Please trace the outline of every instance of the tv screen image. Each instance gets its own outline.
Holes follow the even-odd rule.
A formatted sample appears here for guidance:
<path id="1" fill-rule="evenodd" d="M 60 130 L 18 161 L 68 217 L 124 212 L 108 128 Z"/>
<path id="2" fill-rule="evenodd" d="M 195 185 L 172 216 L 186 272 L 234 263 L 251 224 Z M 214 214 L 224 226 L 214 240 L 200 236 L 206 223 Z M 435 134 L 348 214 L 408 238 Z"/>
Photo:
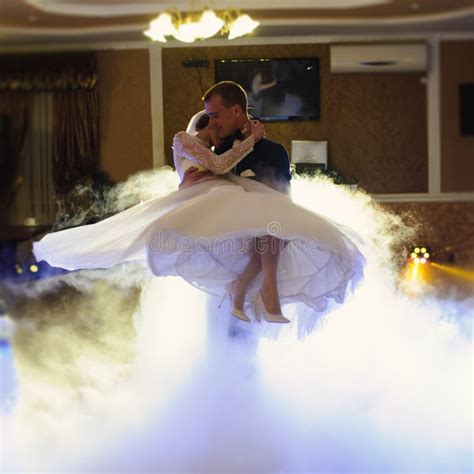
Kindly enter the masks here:
<path id="1" fill-rule="evenodd" d="M 216 82 L 230 80 L 238 83 L 244 88 L 248 96 L 249 106 L 249 113 L 263 121 L 312 120 L 320 120 L 320 97 L 319 58 L 292 58 L 290 59 L 217 59 L 215 64 L 216 74 Z"/>

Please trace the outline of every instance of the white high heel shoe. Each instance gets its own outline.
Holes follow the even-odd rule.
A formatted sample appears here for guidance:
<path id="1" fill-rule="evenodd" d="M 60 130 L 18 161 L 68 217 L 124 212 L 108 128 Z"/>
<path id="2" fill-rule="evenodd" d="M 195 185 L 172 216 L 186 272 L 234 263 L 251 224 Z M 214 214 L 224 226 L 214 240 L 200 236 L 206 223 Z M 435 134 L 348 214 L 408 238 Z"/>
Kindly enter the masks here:
<path id="1" fill-rule="evenodd" d="M 261 314 L 267 322 L 274 323 L 288 323 L 291 321 L 285 317 L 280 313 L 274 314 L 267 311 L 264 304 L 262 296 L 260 290 L 256 299 L 255 310 L 255 317 L 258 322 L 262 321 L 261 320 Z"/>
<path id="2" fill-rule="evenodd" d="M 245 322 L 251 322 L 251 320 L 244 311 L 234 307 L 232 293 L 233 283 L 237 280 L 235 280 L 230 283 L 226 284 L 225 288 L 226 292 L 221 301 L 218 307 L 220 308 L 222 305 L 227 296 L 228 296 L 230 300 L 231 312 L 232 316 L 236 318 Z"/>

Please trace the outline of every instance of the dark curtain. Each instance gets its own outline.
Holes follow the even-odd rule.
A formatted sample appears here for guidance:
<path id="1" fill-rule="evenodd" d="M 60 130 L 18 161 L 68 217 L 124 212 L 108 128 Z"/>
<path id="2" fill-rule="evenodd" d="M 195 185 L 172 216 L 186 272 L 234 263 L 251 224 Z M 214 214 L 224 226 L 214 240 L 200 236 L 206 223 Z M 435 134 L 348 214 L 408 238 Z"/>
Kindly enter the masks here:
<path id="1" fill-rule="evenodd" d="M 81 178 L 92 175 L 98 166 L 99 156 L 99 129 L 97 88 L 92 89 L 83 89 L 60 91 L 55 94 L 54 111 L 54 135 L 53 152 L 54 168 L 53 166 L 55 188 L 58 193 L 63 194 L 68 193 Z"/>
<path id="2" fill-rule="evenodd" d="M 40 91 L 48 91 L 53 93 L 54 101 L 53 161 L 53 176 L 56 193 L 64 195 L 69 192 L 77 181 L 97 168 L 99 157 L 99 122 L 96 57 L 94 53 L 65 53 L 59 54 L 12 55 L 0 57 L 0 92 L 10 96 L 13 101 L 21 101 L 20 96 Z"/>
<path id="3" fill-rule="evenodd" d="M 21 183 L 19 174 L 25 158 L 25 139 L 28 126 L 28 106 L 31 95 L 27 92 L 23 92 L 19 93 L 0 90 L 0 124 L 1 128 L 0 171 L 0 207 L 8 207 L 17 189 Z"/>

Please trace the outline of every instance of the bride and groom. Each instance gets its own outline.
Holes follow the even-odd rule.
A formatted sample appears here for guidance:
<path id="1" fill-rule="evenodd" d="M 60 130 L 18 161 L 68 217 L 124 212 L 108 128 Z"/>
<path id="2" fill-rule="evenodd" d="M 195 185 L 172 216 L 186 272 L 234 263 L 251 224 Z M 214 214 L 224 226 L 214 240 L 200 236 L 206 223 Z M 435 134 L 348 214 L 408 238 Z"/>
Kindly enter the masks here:
<path id="1" fill-rule="evenodd" d="M 238 175 L 252 178 L 284 192 L 288 192 L 291 180 L 289 157 L 284 147 L 265 138 L 262 124 L 255 120 L 250 120 L 247 113 L 247 97 L 245 91 L 236 83 L 229 81 L 223 81 L 210 88 L 203 97 L 205 110 L 195 115 L 188 126 L 188 132 L 195 130 L 197 138 L 204 141 L 204 146 L 215 146 L 214 162 L 205 162 L 205 168 L 193 166 L 188 167 L 182 177 L 181 187 L 222 174 L 231 170 Z M 246 290 L 254 278 L 262 271 L 263 275 L 263 283 L 258 296 L 260 310 L 255 313 L 258 319 L 261 313 L 268 322 L 283 323 L 290 321 L 281 314 L 277 285 L 277 271 L 279 252 L 282 244 L 277 237 L 270 235 L 256 237 L 250 260 L 241 274 L 225 288 L 231 300 L 231 314 L 240 319 L 250 323 L 250 319 L 243 310 Z M 181 139 L 186 140 L 187 136 L 178 134 L 174 139 L 175 163 L 176 169 L 180 168 L 179 160 L 182 154 Z M 198 161 L 199 153 L 195 148 L 188 156 Z M 240 144 L 244 139 L 244 147 Z"/>
<path id="2" fill-rule="evenodd" d="M 256 320 L 284 323 L 290 321 L 282 315 L 281 304 L 296 303 L 312 310 L 296 312 L 299 334 L 308 334 L 315 326 L 315 321 L 337 304 L 342 304 L 349 293 L 362 278 L 365 259 L 343 226 L 293 203 L 289 195 L 290 181 L 289 157 L 283 146 L 265 138 L 263 125 L 248 118 L 246 92 L 238 84 L 227 81 L 212 86 L 203 97 L 205 109 L 193 117 L 186 132 L 178 132 L 173 139 L 173 153 L 176 170 L 181 179 L 179 189 L 163 197 L 150 199 L 97 223 L 52 233 L 33 245 L 37 260 L 47 260 L 50 265 L 67 269 L 107 268 L 120 263 L 144 260 L 155 276 L 178 275 L 193 285 L 211 294 L 230 297 L 232 315 L 241 320 L 250 321 L 249 315 L 252 310 Z M 224 240 L 233 246 L 218 245 Z M 208 243 L 203 250 L 202 242 Z"/>

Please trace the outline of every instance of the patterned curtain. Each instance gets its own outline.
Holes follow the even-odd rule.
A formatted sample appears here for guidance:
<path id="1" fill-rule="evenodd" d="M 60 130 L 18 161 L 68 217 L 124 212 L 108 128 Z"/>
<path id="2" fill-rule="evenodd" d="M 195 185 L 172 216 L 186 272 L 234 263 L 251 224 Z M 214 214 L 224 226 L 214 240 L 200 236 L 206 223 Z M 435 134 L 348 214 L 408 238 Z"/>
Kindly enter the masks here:
<path id="1" fill-rule="evenodd" d="M 10 97 L 15 102 L 20 96 L 40 92 L 51 92 L 53 96 L 53 143 L 52 152 L 54 185 L 56 193 L 64 195 L 70 191 L 78 179 L 97 168 L 99 157 L 99 122 L 96 57 L 94 53 L 67 53 L 63 54 L 9 55 L 0 57 L 0 93 Z"/>
<path id="2" fill-rule="evenodd" d="M 56 192 L 62 194 L 68 193 L 81 178 L 93 174 L 97 168 L 99 160 L 99 113 L 97 88 L 92 89 L 83 89 L 60 91 L 55 94 L 54 109 L 53 162 L 53 173 Z"/>
<path id="3" fill-rule="evenodd" d="M 17 190 L 21 185 L 19 174 L 25 160 L 25 140 L 28 127 L 28 111 L 30 100 L 30 94 L 26 92 L 18 93 L 5 92 L 0 90 L 0 116 L 2 131 L 2 140 L 0 154 L 0 204 L 2 218 L 2 222 L 5 216 L 4 210 L 10 205 Z"/>

